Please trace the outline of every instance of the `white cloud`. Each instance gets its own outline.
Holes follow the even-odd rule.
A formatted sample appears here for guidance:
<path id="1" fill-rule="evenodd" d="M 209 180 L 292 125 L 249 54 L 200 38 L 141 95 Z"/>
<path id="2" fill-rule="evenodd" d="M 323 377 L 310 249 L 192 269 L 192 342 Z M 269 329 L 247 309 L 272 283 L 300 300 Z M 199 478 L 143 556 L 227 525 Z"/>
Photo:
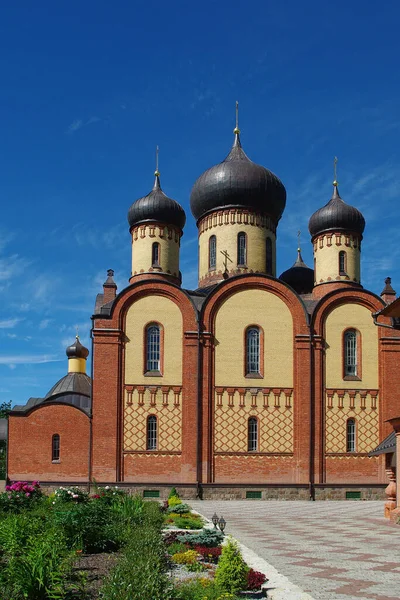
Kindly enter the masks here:
<path id="1" fill-rule="evenodd" d="M 52 321 L 52 319 L 43 319 L 40 323 L 38 328 L 42 330 L 47 328 Z"/>
<path id="2" fill-rule="evenodd" d="M 76 119 L 68 126 L 67 131 L 67 133 L 71 134 L 77 131 L 83 126 L 83 122 L 82 119 Z"/>
<path id="3" fill-rule="evenodd" d="M 8 365 L 27 364 L 39 364 L 53 362 L 60 362 L 65 359 L 56 358 L 54 355 L 24 355 L 0 355 L 0 364 Z"/>
<path id="4" fill-rule="evenodd" d="M 8 329 L 13 328 L 23 319 L 17 318 L 12 318 L 14 319 L 9 319 L 0 321 L 0 329 Z"/>

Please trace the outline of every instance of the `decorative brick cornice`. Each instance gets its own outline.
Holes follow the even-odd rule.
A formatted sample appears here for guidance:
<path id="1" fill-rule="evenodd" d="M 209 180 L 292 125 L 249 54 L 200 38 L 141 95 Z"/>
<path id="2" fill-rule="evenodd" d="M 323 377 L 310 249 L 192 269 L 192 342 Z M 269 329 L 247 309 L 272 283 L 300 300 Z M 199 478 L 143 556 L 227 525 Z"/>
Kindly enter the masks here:
<path id="1" fill-rule="evenodd" d="M 358 249 L 361 251 L 362 234 L 340 232 L 338 231 L 329 231 L 318 235 L 312 240 L 314 248 L 314 254 L 320 249 L 324 248 L 325 246 L 330 247 L 333 245 L 340 246 L 344 246 L 350 248 Z"/>
<path id="2" fill-rule="evenodd" d="M 232 209 L 228 210 L 222 210 L 211 213 L 199 220 L 198 225 L 199 235 L 208 230 L 222 226 L 226 226 L 238 224 L 245 226 L 253 226 L 267 229 L 275 234 L 276 232 L 276 223 L 271 217 L 257 213 L 252 212 L 242 209 Z"/>
<path id="3" fill-rule="evenodd" d="M 132 241 L 135 242 L 139 239 L 142 239 L 147 237 L 174 240 L 174 242 L 179 243 L 181 238 L 183 234 L 182 230 L 172 225 L 167 225 L 159 223 L 146 223 L 137 225 L 130 229 L 130 232 L 132 236 Z"/>
<path id="4" fill-rule="evenodd" d="M 248 387 L 215 387 L 216 399 L 216 407 L 223 407 L 223 397 L 227 398 L 227 407 L 242 408 L 246 406 L 246 397 L 249 408 L 261 407 L 265 409 L 272 408 L 277 409 L 284 408 L 291 411 L 292 406 L 293 388 L 259 388 L 254 386 Z"/>

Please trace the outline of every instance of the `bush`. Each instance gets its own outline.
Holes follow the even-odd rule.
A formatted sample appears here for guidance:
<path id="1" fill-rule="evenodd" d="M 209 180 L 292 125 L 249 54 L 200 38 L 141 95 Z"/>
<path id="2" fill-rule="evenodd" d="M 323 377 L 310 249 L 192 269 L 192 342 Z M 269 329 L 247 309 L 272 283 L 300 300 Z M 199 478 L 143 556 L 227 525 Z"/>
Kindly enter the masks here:
<path id="1" fill-rule="evenodd" d="M 219 531 L 215 529 L 203 529 L 197 533 L 191 533 L 177 534 L 174 541 L 179 541 L 188 544 L 193 547 L 199 545 L 209 547 L 215 547 L 219 546 L 222 542 L 224 538 L 223 534 Z"/>
<path id="2" fill-rule="evenodd" d="M 264 584 L 267 579 L 265 575 L 261 572 L 255 571 L 251 568 L 250 568 L 247 574 L 247 590 L 259 590 L 263 584 Z"/>
<path id="3" fill-rule="evenodd" d="M 118 488 L 118 486 L 106 486 L 104 487 L 96 487 L 95 493 L 91 497 L 92 499 L 101 501 L 106 504 L 111 505 L 117 501 L 124 499 L 127 495 L 126 491 L 122 489 Z"/>
<path id="4" fill-rule="evenodd" d="M 175 513 L 179 514 L 190 513 L 190 508 L 187 504 L 183 503 L 178 503 L 180 504 L 168 506 L 167 513 Z"/>
<path id="5" fill-rule="evenodd" d="M 71 487 L 67 488 L 61 487 L 55 491 L 53 504 L 57 502 L 61 502 L 63 503 L 67 502 L 80 503 L 84 503 L 89 501 L 89 496 L 88 492 L 77 487 Z"/>
<path id="6" fill-rule="evenodd" d="M 9 512 L 18 513 L 26 509 L 33 508 L 37 502 L 39 500 L 43 497 L 43 493 L 38 482 L 34 481 L 31 485 L 26 482 L 19 481 L 5 487 L 6 491 L 0 494 L 0 509 L 4 512 Z"/>
<path id="7" fill-rule="evenodd" d="M 169 507 L 173 507 L 182 503 L 180 498 L 177 496 L 173 496 L 168 499 L 168 505 Z"/>
<path id="8" fill-rule="evenodd" d="M 247 585 L 247 580 L 248 568 L 241 555 L 237 542 L 231 538 L 229 538 L 227 544 L 223 546 L 221 555 L 215 575 L 215 584 L 220 587 L 223 592 L 228 592 L 234 594 L 246 589 Z"/>
<path id="9" fill-rule="evenodd" d="M 117 496 L 112 505 L 112 509 L 117 518 L 123 522 L 125 526 L 139 523 L 142 517 L 145 505 L 145 503 L 142 497 L 138 495 L 134 496 L 129 496 L 124 494 L 124 495 Z"/>
<path id="10" fill-rule="evenodd" d="M 200 517 L 194 516 L 196 515 L 182 516 L 178 515 L 178 516 L 174 518 L 174 523 L 177 528 L 184 529 L 202 529 L 203 525 L 203 521 Z"/>
<path id="11" fill-rule="evenodd" d="M 173 542 L 173 543 L 169 545 L 167 550 L 169 555 L 173 555 L 177 553 L 185 552 L 187 549 L 186 545 L 180 542 Z"/>
<path id="12" fill-rule="evenodd" d="M 179 495 L 175 487 L 173 487 L 170 492 L 168 498 L 168 500 L 173 497 L 175 497 L 179 498 Z"/>
<path id="13" fill-rule="evenodd" d="M 236 600 L 236 596 L 232 594 L 226 594 L 221 592 L 221 591 L 212 580 L 205 578 L 199 579 L 178 585 L 174 590 L 173 599 L 176 600 Z"/>
<path id="14" fill-rule="evenodd" d="M 195 550 L 186 550 L 185 552 L 179 553 L 175 553 L 172 557 L 172 561 L 176 563 L 177 564 L 184 564 L 182 565 L 192 564 L 198 561 L 199 555 Z"/>
<path id="15" fill-rule="evenodd" d="M 216 563 L 221 555 L 222 550 L 221 547 L 208 547 L 199 545 L 195 545 L 194 548 L 205 560 Z"/>

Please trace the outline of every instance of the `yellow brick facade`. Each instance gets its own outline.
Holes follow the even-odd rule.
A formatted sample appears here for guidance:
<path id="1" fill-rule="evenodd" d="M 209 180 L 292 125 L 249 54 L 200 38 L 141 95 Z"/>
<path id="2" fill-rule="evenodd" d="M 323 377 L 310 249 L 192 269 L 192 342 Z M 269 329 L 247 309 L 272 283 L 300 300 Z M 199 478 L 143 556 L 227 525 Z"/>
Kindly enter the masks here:
<path id="1" fill-rule="evenodd" d="M 314 267 L 315 271 L 314 276 L 316 285 L 332 281 L 346 281 L 360 283 L 361 278 L 360 267 L 361 239 L 357 236 L 347 234 L 330 232 L 318 236 L 314 241 Z M 345 274 L 341 274 L 339 268 L 339 254 L 342 250 L 346 253 L 345 265 L 346 263 Z"/>
<path id="2" fill-rule="evenodd" d="M 220 307 L 216 316 L 215 327 L 216 346 L 215 351 L 215 386 L 262 387 L 277 387 L 293 388 L 293 327 L 292 316 L 289 309 L 280 297 L 274 294 L 263 290 L 251 289 L 238 292 L 229 297 Z M 245 330 L 250 325 L 258 325 L 264 330 L 264 378 L 250 378 L 245 376 L 244 347 Z"/>
<path id="3" fill-rule="evenodd" d="M 183 335 L 182 316 L 179 308 L 174 302 L 163 296 L 153 295 L 138 299 L 127 311 L 125 332 L 127 337 L 125 357 L 125 384 L 134 385 L 169 385 L 176 386 L 182 384 L 182 343 Z M 144 328 L 150 322 L 157 322 L 163 326 L 163 368 L 161 377 L 151 377 L 145 376 L 145 367 Z"/>
<path id="4" fill-rule="evenodd" d="M 179 253 L 181 232 L 172 227 L 152 223 L 137 226 L 131 231 L 132 239 L 132 275 L 136 275 L 145 273 L 160 272 L 179 278 Z M 154 241 L 160 245 L 159 268 L 155 268 L 152 262 L 152 248 Z"/>

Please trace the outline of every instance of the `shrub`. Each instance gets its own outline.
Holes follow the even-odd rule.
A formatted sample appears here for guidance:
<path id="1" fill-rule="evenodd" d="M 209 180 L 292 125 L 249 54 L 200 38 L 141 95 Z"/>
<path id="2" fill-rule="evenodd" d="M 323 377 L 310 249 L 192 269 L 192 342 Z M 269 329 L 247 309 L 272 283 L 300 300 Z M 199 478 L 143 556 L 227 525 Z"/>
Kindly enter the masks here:
<path id="1" fill-rule="evenodd" d="M 215 576 L 215 583 L 220 587 L 223 592 L 228 592 L 234 594 L 246 589 L 247 585 L 247 574 L 249 569 L 243 559 L 236 541 L 229 537 L 227 544 L 223 546 Z"/>
<path id="2" fill-rule="evenodd" d="M 205 578 L 197 578 L 196 580 L 180 584 L 175 588 L 173 596 L 174 600 L 236 600 L 236 596 L 232 594 L 223 594 L 221 591 L 212 580 Z"/>
<path id="3" fill-rule="evenodd" d="M 177 564 L 181 564 L 185 565 L 192 564 L 198 561 L 199 555 L 195 550 L 186 550 L 185 552 L 179 553 L 175 553 L 172 557 L 172 561 L 176 563 Z"/>
<path id="4" fill-rule="evenodd" d="M 60 502 L 64 502 L 83 503 L 88 502 L 89 498 L 89 494 L 84 490 L 80 488 L 76 487 L 71 487 L 67 488 L 61 487 L 55 491 L 54 495 L 54 499 L 53 503 Z"/>
<path id="5" fill-rule="evenodd" d="M 175 497 L 179 498 L 179 495 L 175 487 L 173 487 L 170 492 L 168 498 L 168 500 L 173 497 Z"/>
<path id="6" fill-rule="evenodd" d="M 265 575 L 261 572 L 255 571 L 251 568 L 250 568 L 247 574 L 247 589 L 250 590 L 258 590 L 261 588 L 262 584 L 264 584 L 267 579 Z"/>
<path id="7" fill-rule="evenodd" d="M 126 525 L 132 525 L 136 523 L 139 523 L 142 517 L 145 503 L 142 497 L 138 495 L 134 496 L 129 496 L 124 494 L 124 495 L 117 496 L 117 500 L 114 500 L 112 507 L 114 514 Z"/>
<path id="8" fill-rule="evenodd" d="M 167 550 L 168 552 L 171 556 L 177 553 L 181 553 L 186 551 L 187 549 L 186 545 L 180 542 L 173 542 L 173 543 L 169 545 Z"/>
<path id="9" fill-rule="evenodd" d="M 163 538 L 164 544 L 168 546 L 177 542 L 179 542 L 178 537 L 178 536 L 183 537 L 178 531 L 168 531 L 164 536 Z M 185 543 L 183 542 L 181 541 L 181 543 Z"/>
<path id="10" fill-rule="evenodd" d="M 195 545 L 194 548 L 204 559 L 210 562 L 218 562 L 218 560 L 220 556 L 222 551 L 221 547 L 208 547 L 199 545 Z"/>
<path id="11" fill-rule="evenodd" d="M 19 481 L 6 486 L 5 489 L 6 491 L 0 494 L 0 509 L 4 512 L 10 512 L 17 513 L 27 509 L 33 508 L 38 500 L 39 500 L 43 497 L 43 493 L 38 482 L 34 481 L 31 485 L 26 482 Z"/>
<path id="12" fill-rule="evenodd" d="M 180 498 L 177 496 L 173 496 L 168 499 L 168 505 L 169 507 L 173 507 L 182 503 Z"/>
<path id="13" fill-rule="evenodd" d="M 175 540 L 188 544 L 193 547 L 199 545 L 209 547 L 215 547 L 219 546 L 222 542 L 224 538 L 223 534 L 219 531 L 215 529 L 203 529 L 197 533 L 191 533 L 177 534 Z"/>
<path id="14" fill-rule="evenodd" d="M 179 504 L 169 506 L 167 510 L 167 513 L 175 513 L 179 514 L 190 513 L 190 508 L 187 504 L 183 503 L 179 503 Z"/>
<path id="15" fill-rule="evenodd" d="M 126 498 L 127 494 L 125 490 L 118 488 L 118 486 L 107 486 L 103 487 L 97 487 L 95 493 L 91 497 L 92 499 L 101 501 L 106 504 L 111 505 L 117 501 Z"/>
<path id="16" fill-rule="evenodd" d="M 175 524 L 177 528 L 184 529 L 202 529 L 203 525 L 203 520 L 199 517 L 193 515 L 187 516 L 182 516 L 178 515 L 174 520 L 174 524 Z"/>

